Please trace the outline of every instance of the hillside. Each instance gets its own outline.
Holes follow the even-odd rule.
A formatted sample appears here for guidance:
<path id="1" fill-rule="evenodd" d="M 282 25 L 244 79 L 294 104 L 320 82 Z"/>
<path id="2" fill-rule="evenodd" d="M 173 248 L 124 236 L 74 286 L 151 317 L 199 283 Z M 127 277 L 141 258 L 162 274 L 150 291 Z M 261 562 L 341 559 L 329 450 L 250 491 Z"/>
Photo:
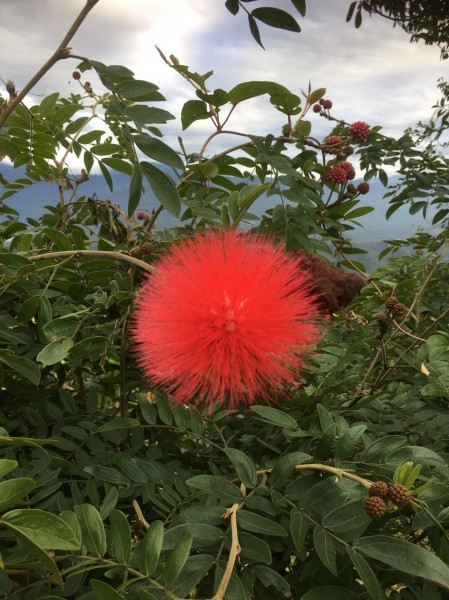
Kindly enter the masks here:
<path id="1" fill-rule="evenodd" d="M 379 253 L 385 246 L 383 239 L 403 239 L 413 234 L 419 228 L 429 228 L 431 217 L 434 212 L 430 214 L 428 220 L 424 221 L 421 214 L 410 215 L 406 206 L 392 215 L 388 221 L 384 218 L 388 205 L 388 200 L 383 198 L 386 190 L 380 182 L 370 180 L 371 189 L 368 195 L 362 198 L 362 202 L 375 207 L 374 211 L 359 219 L 360 227 L 356 227 L 351 235 L 354 245 L 368 251 L 368 255 L 362 255 L 358 258 L 371 270 L 378 264 L 377 258 Z M 31 218 L 38 218 L 42 213 L 44 206 L 57 204 L 57 188 L 55 184 L 40 182 L 22 190 L 7 200 L 7 205 L 18 211 L 22 219 Z M 113 173 L 114 190 L 112 194 L 101 175 L 91 175 L 90 179 L 80 187 L 81 196 L 90 197 L 96 195 L 100 199 L 107 199 L 126 210 L 128 194 L 129 177 L 120 173 Z M 250 211 L 257 215 L 261 215 L 276 204 L 276 198 L 272 196 L 268 198 L 264 195 L 258 199 Z M 139 209 L 150 210 L 157 206 L 154 196 L 148 186 L 139 204 Z M 175 219 L 165 211 L 160 214 L 157 224 L 158 229 L 175 225 Z M 20 176 L 10 165 L 3 162 L 0 166 L 0 173 L 10 181 Z M 392 177 L 391 184 L 395 181 Z"/>

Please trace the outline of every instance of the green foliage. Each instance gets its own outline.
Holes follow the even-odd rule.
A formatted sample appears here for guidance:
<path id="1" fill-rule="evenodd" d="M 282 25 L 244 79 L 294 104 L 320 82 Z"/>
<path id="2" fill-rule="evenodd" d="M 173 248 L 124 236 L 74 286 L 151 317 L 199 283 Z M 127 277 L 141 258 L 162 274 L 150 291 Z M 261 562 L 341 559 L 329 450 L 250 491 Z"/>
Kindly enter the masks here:
<path id="1" fill-rule="evenodd" d="M 161 52 L 161 58 L 194 88 L 196 96 L 181 109 L 180 128 L 194 127 L 197 120 L 207 119 L 213 131 L 197 155 L 164 143 L 159 127 L 175 117 L 152 104 L 164 100 L 155 84 L 137 79 L 127 67 L 84 60 L 79 72 L 93 71 L 93 85 L 79 80 L 85 92 L 65 99 L 53 93 L 31 108 L 19 103 L 0 132 L 0 152 L 26 173 L 3 183 L 0 208 L 0 596 L 13 600 L 60 598 L 154 600 L 189 598 L 263 599 L 444 598 L 449 588 L 449 471 L 447 465 L 449 365 L 448 307 L 449 269 L 443 255 L 447 246 L 447 160 L 437 146 L 448 125 L 446 100 L 439 104 L 432 123 L 393 141 L 373 126 L 366 142 L 353 144 L 355 155 L 328 153 L 325 142 L 313 137 L 306 112 L 326 94 L 325 88 L 308 89 L 300 95 L 268 80 L 243 82 L 228 90 L 206 88 L 211 72 L 202 75 Z M 173 405 L 161 390 L 150 389 L 137 368 L 128 339 L 128 321 L 142 276 L 171 244 L 198 229 L 242 226 L 274 236 L 290 250 L 317 253 L 364 276 L 366 285 L 350 306 L 331 316 L 323 338 L 296 385 L 277 390 L 272 405 L 235 409 Z M 390 240 L 386 256 L 399 248 L 412 248 L 402 256 L 392 256 L 375 272 L 365 276 L 347 235 L 370 208 L 350 182 L 334 183 L 326 177 L 329 169 L 346 160 L 358 160 L 366 180 L 377 176 L 388 186 L 384 165 L 398 165 L 402 188 L 387 188 L 392 211 L 407 202 L 415 213 L 429 203 L 442 204 L 438 219 L 442 230 L 433 235 L 420 232 L 408 240 Z M 209 156 L 208 143 L 221 132 L 241 103 L 265 95 L 267 108 L 279 114 L 279 130 L 259 137 L 245 130 L 243 145 Z M 114 170 L 129 176 L 128 212 L 104 200 L 80 195 L 93 168 L 98 169 L 112 190 Z M 410 490 L 410 501 L 402 507 L 390 502 L 379 520 L 369 517 L 363 502 L 371 481 L 401 484 Z M 25 219 L 12 208 L 14 195 L 44 179 L 54 186 L 55 200 L 38 219 Z M 290 30 L 293 22 L 278 10 L 257 8 L 248 14 L 251 30 L 257 39 L 256 20 Z M 153 190 L 156 207 L 145 221 L 134 217 L 145 184 Z M 176 228 L 157 229 L 157 217 L 165 209 L 178 219 Z M 264 193 L 273 204 L 260 219 L 249 211 Z M 336 120 L 330 133 L 349 142 L 348 123 Z M 396 313 L 384 303 L 393 296 L 405 309 Z M 227 0 L 227 8 L 235 14 L 244 5 Z M 295 8 L 304 15 L 305 2 L 293 1 Z M 73 157 L 85 168 L 72 167 Z"/>

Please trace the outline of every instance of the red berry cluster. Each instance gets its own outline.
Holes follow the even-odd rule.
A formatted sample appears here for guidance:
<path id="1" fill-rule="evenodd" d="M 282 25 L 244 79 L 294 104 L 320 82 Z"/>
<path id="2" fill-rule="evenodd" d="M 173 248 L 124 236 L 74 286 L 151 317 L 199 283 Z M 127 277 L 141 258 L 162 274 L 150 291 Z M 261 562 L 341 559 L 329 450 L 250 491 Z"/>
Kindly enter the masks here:
<path id="1" fill-rule="evenodd" d="M 355 177 L 355 171 L 353 166 L 349 161 L 344 161 L 336 165 L 329 167 L 327 171 L 325 176 L 325 180 L 335 183 L 343 184 Z"/>
<path id="2" fill-rule="evenodd" d="M 329 110 L 332 108 L 333 104 L 331 100 L 327 99 L 320 99 L 319 103 L 324 109 Z"/>
<path id="3" fill-rule="evenodd" d="M 326 173 L 325 180 L 334 183 L 345 184 L 347 180 L 347 174 L 345 169 L 338 165 L 329 168 Z"/>
<path id="4" fill-rule="evenodd" d="M 364 195 L 368 193 L 370 189 L 370 185 L 366 182 L 362 182 L 357 185 L 357 190 L 360 194 Z"/>
<path id="5" fill-rule="evenodd" d="M 324 139 L 323 145 L 326 152 L 332 154 L 337 154 L 342 151 L 343 142 L 342 138 L 338 136 L 330 135 Z"/>
<path id="6" fill-rule="evenodd" d="M 322 109 L 326 110 L 330 110 L 332 108 L 333 104 L 331 100 L 323 98 L 319 100 L 319 103 L 314 104 L 312 108 L 312 110 L 316 113 L 320 113 Z"/>
<path id="7" fill-rule="evenodd" d="M 365 142 L 370 132 L 370 128 L 368 124 L 364 122 L 360 121 L 355 121 L 349 128 L 348 134 L 351 139 L 356 142 L 359 143 Z"/>
<path id="8" fill-rule="evenodd" d="M 364 499 L 364 504 L 365 510 L 370 517 L 374 519 L 381 518 L 385 514 L 386 510 L 386 504 L 385 500 L 378 496 L 369 496 Z"/>
<path id="9" fill-rule="evenodd" d="M 401 316 L 407 313 L 407 307 L 402 303 L 394 296 L 390 296 L 385 302 L 385 306 L 388 310 L 393 316 Z"/>
<path id="10" fill-rule="evenodd" d="M 368 515 L 373 518 L 381 518 L 385 513 L 387 509 L 387 503 L 390 502 L 397 506 L 404 506 L 410 501 L 410 493 L 407 487 L 401 484 L 393 484 L 389 485 L 381 481 L 377 481 L 368 490 L 368 495 L 364 500 L 364 506 Z"/>
<path id="11" fill-rule="evenodd" d="M 346 161 L 342 161 L 338 166 L 339 166 L 345 170 L 346 174 L 347 180 L 351 180 L 355 178 L 355 171 L 353 166 L 350 162 Z"/>

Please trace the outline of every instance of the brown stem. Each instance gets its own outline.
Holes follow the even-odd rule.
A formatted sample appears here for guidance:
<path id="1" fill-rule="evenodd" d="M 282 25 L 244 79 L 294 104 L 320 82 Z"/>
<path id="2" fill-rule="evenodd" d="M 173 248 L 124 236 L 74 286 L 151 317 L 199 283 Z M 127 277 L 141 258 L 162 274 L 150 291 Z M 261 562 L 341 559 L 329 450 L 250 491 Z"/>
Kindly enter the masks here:
<path id="1" fill-rule="evenodd" d="M 238 538 L 237 519 L 236 513 L 239 508 L 239 504 L 235 503 L 224 513 L 223 518 L 231 518 L 231 546 L 227 563 L 226 568 L 216 593 L 211 600 L 223 600 L 225 594 L 231 577 L 236 560 L 240 553 L 241 549 Z"/>
<path id="2" fill-rule="evenodd" d="M 312 470 L 326 472 L 334 474 L 338 479 L 347 478 L 355 481 L 366 488 L 371 487 L 372 481 L 361 477 L 349 471 L 343 470 L 337 467 L 333 467 L 329 465 L 314 463 L 309 463 L 305 464 L 301 464 L 297 465 L 294 470 L 297 472 L 304 470 Z M 271 473 L 272 469 L 268 468 L 269 469 L 262 469 L 257 471 L 257 475 L 265 475 Z"/>
<path id="3" fill-rule="evenodd" d="M 137 501 L 138 500 L 133 499 L 132 502 L 133 507 L 136 513 L 139 523 L 147 530 L 150 528 L 150 524 L 147 522 L 139 505 Z"/>
<path id="4" fill-rule="evenodd" d="M 66 34 L 56 50 L 53 54 L 28 82 L 18 94 L 9 102 L 0 116 L 0 130 L 8 118 L 15 109 L 36 84 L 59 60 L 70 57 L 70 50 L 68 44 L 75 34 L 88 14 L 100 0 L 86 0 L 86 4 L 80 12 Z"/>
<path id="5" fill-rule="evenodd" d="M 155 273 L 156 269 L 151 265 L 141 260 L 126 254 L 120 252 L 92 250 L 69 250 L 65 251 L 58 251 L 35 255 L 27 257 L 30 261 L 34 261 L 73 256 L 75 258 L 83 256 L 101 257 L 119 260 L 130 263 L 150 273 Z"/>

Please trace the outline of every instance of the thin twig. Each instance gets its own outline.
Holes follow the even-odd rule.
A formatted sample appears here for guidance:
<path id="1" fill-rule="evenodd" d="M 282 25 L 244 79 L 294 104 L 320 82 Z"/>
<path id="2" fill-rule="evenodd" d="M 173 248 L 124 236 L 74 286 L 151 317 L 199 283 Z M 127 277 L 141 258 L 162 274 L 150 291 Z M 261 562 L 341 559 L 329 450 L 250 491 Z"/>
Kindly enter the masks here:
<path id="1" fill-rule="evenodd" d="M 236 513 L 239 508 L 239 504 L 235 503 L 224 513 L 223 518 L 231 518 L 231 546 L 227 563 L 226 568 L 216 593 L 211 600 L 223 600 L 225 594 L 233 571 L 236 560 L 240 553 L 241 549 L 238 538 L 237 519 Z"/>
<path id="2" fill-rule="evenodd" d="M 34 261 L 59 258 L 72 256 L 75 258 L 83 256 L 100 257 L 109 258 L 130 263 L 150 273 L 154 274 L 157 270 L 151 265 L 141 260 L 129 255 L 120 252 L 93 250 L 68 250 L 66 251 L 58 251 L 34 255 L 26 258 L 31 261 Z"/>
<path id="3" fill-rule="evenodd" d="M 150 524 L 147 522 L 139 505 L 137 501 L 138 500 L 133 499 L 132 502 L 133 507 L 136 513 L 139 523 L 147 530 L 150 528 Z"/>
<path id="4" fill-rule="evenodd" d="M 53 54 L 28 82 L 23 88 L 5 107 L 0 117 L 0 130 L 15 109 L 22 101 L 25 97 L 37 83 L 59 60 L 70 57 L 70 50 L 67 46 L 89 13 L 100 0 L 86 0 L 86 4 L 80 12 L 66 34 L 56 50 Z"/>

